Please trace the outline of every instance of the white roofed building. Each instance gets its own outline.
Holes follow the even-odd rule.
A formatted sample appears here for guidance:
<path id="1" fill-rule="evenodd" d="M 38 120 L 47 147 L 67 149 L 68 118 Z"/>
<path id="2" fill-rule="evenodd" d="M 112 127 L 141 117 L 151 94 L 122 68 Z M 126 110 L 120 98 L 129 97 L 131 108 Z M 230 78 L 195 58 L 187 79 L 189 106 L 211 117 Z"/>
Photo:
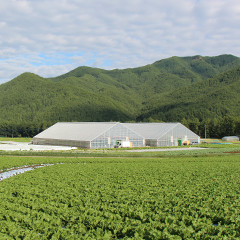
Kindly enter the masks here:
<path id="1" fill-rule="evenodd" d="M 178 146 L 180 140 L 182 142 L 180 143 L 188 142 L 191 144 L 199 144 L 200 142 L 200 137 L 196 134 L 180 123 L 123 123 L 123 125 L 144 137 L 146 146 L 154 146 L 158 147 L 167 146 Z"/>
<path id="2" fill-rule="evenodd" d="M 134 147 L 157 146 L 155 147 L 166 146 L 177 146 L 180 142 L 188 142 L 191 144 L 196 144 L 200 143 L 200 137 L 180 123 L 130 123 L 108 122 L 59 122 L 40 133 L 33 138 L 33 144 L 68 146 L 92 149 L 103 148 L 114 148 L 118 142 L 129 142 L 129 146 Z"/>
<path id="3" fill-rule="evenodd" d="M 143 137 L 129 129 L 125 126 L 118 122 L 59 122 L 50 127 L 37 135 L 33 139 L 33 144 L 49 145 L 53 145 L 68 146 L 86 148 L 90 149 L 103 148 L 112 148 L 116 145 L 116 141 L 127 141 L 131 142 L 131 147 L 141 147 L 145 146 L 145 142 Z"/>

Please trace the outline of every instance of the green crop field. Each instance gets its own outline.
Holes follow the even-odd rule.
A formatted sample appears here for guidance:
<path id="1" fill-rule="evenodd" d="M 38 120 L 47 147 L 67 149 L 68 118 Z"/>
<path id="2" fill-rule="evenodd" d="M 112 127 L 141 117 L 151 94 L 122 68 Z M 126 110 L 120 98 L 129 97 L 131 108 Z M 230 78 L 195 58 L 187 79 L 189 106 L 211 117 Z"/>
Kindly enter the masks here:
<path id="1" fill-rule="evenodd" d="M 22 142 L 29 142 L 33 139 L 31 138 L 26 138 L 28 137 L 24 138 L 22 137 L 16 138 L 18 137 L 13 138 L 7 137 L 0 137 L 0 141 L 7 141 Z"/>
<path id="2" fill-rule="evenodd" d="M 223 154 L 219 156 L 175 156 L 136 158 L 80 158 L 0 156 L 0 169 L 5 169 L 10 167 L 44 163 L 54 163 L 54 165 L 41 168 L 0 181 L 0 239 L 154 239 L 240 239 L 240 177 L 240 159 L 238 154 Z"/>

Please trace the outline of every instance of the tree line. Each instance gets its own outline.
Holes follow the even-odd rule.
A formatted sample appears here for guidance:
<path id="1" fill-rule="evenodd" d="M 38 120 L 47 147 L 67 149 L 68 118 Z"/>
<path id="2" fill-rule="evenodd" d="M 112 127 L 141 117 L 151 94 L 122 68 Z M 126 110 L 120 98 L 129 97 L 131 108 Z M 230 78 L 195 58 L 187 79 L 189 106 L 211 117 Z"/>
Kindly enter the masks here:
<path id="1" fill-rule="evenodd" d="M 0 122 L 0 136 L 3 137 L 32 137 L 36 135 L 44 130 L 53 124 L 52 122 L 23 122 L 19 123 L 8 121 L 4 121 Z"/>
<path id="2" fill-rule="evenodd" d="M 187 127 L 202 138 L 221 138 L 225 136 L 235 136 L 240 135 L 240 117 L 227 116 L 222 118 L 210 118 L 202 120 L 197 118 L 186 119 L 186 118 L 182 119 L 181 123 Z M 5 137 L 32 137 L 36 135 L 41 132 L 55 123 L 56 122 L 22 122 L 18 123 L 9 121 L 2 121 L 0 124 L 0 136 Z M 155 120 L 151 118 L 144 121 L 153 122 L 162 122 L 159 120 Z"/>
<path id="3" fill-rule="evenodd" d="M 240 117 L 226 116 L 227 117 L 219 118 L 210 118 L 202 120 L 197 119 L 199 118 L 187 119 L 182 119 L 181 123 L 197 134 L 202 138 L 221 138 L 225 136 L 235 136 L 240 135 Z"/>

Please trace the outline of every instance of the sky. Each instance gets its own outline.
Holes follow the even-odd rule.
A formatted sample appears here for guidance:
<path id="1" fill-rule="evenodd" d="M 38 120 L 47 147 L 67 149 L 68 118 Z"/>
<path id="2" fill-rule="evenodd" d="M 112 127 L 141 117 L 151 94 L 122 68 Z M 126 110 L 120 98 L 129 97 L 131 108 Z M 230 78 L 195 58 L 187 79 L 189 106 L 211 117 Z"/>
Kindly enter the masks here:
<path id="1" fill-rule="evenodd" d="M 58 76 L 80 66 L 87 66 L 108 69 L 118 69 L 138 67 L 146 65 L 162 59 L 174 56 L 192 56 L 196 55 L 209 56 L 215 56 L 223 54 L 232 54 L 240 57 L 240 30 L 239 26 L 240 20 L 240 0 L 234 0 L 98 0 L 0 0 L 0 84 L 8 81 L 25 72 L 31 72 L 44 77 Z"/>

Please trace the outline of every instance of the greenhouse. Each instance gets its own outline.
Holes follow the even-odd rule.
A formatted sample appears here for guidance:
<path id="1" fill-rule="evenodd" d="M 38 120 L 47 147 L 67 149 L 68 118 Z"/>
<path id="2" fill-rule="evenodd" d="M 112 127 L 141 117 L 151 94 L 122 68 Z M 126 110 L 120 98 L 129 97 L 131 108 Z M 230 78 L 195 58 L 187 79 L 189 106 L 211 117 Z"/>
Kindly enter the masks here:
<path id="1" fill-rule="evenodd" d="M 142 136 L 145 140 L 145 145 L 148 146 L 162 147 L 163 146 L 176 146 L 180 145 L 199 144 L 200 142 L 200 137 L 196 134 L 180 123 L 124 123 L 123 125 L 135 132 L 136 132 Z"/>
<path id="2" fill-rule="evenodd" d="M 240 138 L 237 136 L 226 136 L 222 138 L 222 141 L 232 142 L 237 141 L 239 141 Z"/>
<path id="3" fill-rule="evenodd" d="M 122 144 L 131 147 L 141 147 L 145 146 L 145 142 L 143 137 L 129 129 L 125 126 L 118 122 L 67 122 L 65 123 L 61 122 L 55 124 L 49 128 L 37 135 L 33 139 L 33 144 L 48 145 L 70 146 L 75 147 L 86 148 L 90 149 L 103 148 L 111 148 L 119 146 Z"/>
<path id="4" fill-rule="evenodd" d="M 61 122 L 54 125 L 37 135 L 33 139 L 33 144 L 68 146 L 92 149 L 102 148 L 125 147 L 138 147 L 153 146 L 157 147 L 166 146 L 172 146 L 194 144 L 200 144 L 200 137 L 194 133 L 180 123 L 130 123 L 108 122 L 67 122 L 65 123 Z"/>

